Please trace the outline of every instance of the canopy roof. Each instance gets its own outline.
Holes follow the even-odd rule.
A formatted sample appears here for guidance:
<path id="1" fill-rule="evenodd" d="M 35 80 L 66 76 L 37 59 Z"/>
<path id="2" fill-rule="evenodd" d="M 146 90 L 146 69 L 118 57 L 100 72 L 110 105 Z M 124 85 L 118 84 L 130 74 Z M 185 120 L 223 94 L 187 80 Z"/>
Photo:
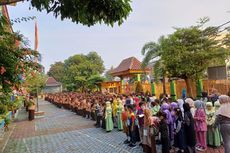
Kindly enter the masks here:
<path id="1" fill-rule="evenodd" d="M 133 57 L 129 57 L 129 58 L 123 60 L 119 65 L 119 66 L 114 69 L 110 72 L 112 74 L 110 75 L 117 76 L 122 76 L 134 74 L 138 74 L 145 73 L 150 71 L 150 68 L 148 68 L 142 69 L 141 64 L 141 63 L 137 58 Z"/>

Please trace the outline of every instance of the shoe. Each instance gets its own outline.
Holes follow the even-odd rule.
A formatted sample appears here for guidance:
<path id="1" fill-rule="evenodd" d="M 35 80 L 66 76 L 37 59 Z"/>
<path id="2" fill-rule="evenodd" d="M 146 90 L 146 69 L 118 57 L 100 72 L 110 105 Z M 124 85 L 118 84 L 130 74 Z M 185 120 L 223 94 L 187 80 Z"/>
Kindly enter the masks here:
<path id="1" fill-rule="evenodd" d="M 129 144 L 131 142 L 127 140 L 129 139 L 125 140 L 124 143 L 125 144 Z"/>
<path id="2" fill-rule="evenodd" d="M 128 146 L 132 148 L 133 148 L 137 146 L 131 143 L 128 145 Z"/>

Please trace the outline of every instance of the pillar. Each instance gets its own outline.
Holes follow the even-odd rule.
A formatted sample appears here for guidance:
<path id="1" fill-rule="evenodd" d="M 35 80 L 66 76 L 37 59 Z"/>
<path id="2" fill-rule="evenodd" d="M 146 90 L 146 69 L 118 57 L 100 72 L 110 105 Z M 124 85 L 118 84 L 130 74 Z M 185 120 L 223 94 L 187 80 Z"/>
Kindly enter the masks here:
<path id="1" fill-rule="evenodd" d="M 156 87 L 154 82 L 152 82 L 151 85 L 151 92 L 153 96 L 156 96 Z"/>
<path id="2" fill-rule="evenodd" d="M 141 74 L 137 74 L 137 81 L 141 81 Z"/>
<path id="3" fill-rule="evenodd" d="M 123 90 L 124 86 L 123 88 L 124 82 L 124 80 L 122 76 L 121 79 L 121 85 L 120 90 L 121 94 L 123 94 Z"/>
<path id="4" fill-rule="evenodd" d="M 170 93 L 171 97 L 174 101 L 177 100 L 176 92 L 176 88 L 175 81 L 173 80 L 171 81 L 170 82 Z"/>
<path id="5" fill-rule="evenodd" d="M 203 88 L 203 84 L 202 79 L 201 79 L 197 80 L 196 88 L 197 90 L 197 98 L 201 98 L 202 96 Z"/>

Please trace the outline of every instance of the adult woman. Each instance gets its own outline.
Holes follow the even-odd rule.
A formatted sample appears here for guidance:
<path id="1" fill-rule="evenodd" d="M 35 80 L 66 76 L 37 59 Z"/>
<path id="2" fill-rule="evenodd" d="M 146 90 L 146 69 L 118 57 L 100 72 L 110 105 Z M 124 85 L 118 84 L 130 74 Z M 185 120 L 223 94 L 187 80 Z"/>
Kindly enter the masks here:
<path id="1" fill-rule="evenodd" d="M 229 96 L 225 95 L 221 95 L 219 98 L 219 101 L 221 105 L 218 111 L 217 110 L 217 115 L 215 123 L 216 125 L 220 125 L 220 131 L 223 138 L 224 145 L 225 151 L 225 153 L 229 153 L 230 151 L 230 113 L 229 109 L 230 105 L 230 100 Z"/>

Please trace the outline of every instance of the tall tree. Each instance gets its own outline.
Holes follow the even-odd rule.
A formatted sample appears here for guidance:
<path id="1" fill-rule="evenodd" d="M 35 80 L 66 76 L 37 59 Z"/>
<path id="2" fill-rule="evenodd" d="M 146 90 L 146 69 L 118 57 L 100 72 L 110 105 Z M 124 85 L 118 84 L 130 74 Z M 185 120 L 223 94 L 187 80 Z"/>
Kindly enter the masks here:
<path id="1" fill-rule="evenodd" d="M 177 77 L 185 80 L 188 92 L 188 95 L 192 96 L 193 94 L 191 88 L 191 80 L 196 79 L 202 78 L 204 73 L 212 62 L 216 60 L 219 61 L 224 61 L 227 57 L 230 52 L 223 44 L 224 39 L 217 39 L 220 30 L 216 27 L 211 27 L 203 28 L 199 25 L 197 26 L 193 26 L 186 28 L 177 28 L 175 32 L 162 41 L 162 47 L 163 53 L 162 51 L 161 59 L 163 59 L 166 69 L 168 73 L 169 77 Z"/>
<path id="2" fill-rule="evenodd" d="M 161 42 L 165 39 L 163 38 L 165 37 L 161 36 L 158 41 L 159 42 L 149 42 L 144 45 L 141 52 L 144 57 L 144 58 L 142 62 L 142 67 L 144 68 L 148 66 L 149 65 L 153 65 L 153 73 L 155 81 L 157 82 L 161 79 L 162 79 L 163 87 L 163 93 L 166 94 L 166 88 L 165 84 L 166 70 L 162 59 L 161 58 L 162 53 L 163 51 L 161 46 Z"/>
<path id="3" fill-rule="evenodd" d="M 114 79 L 114 77 L 110 74 L 111 72 L 114 68 L 112 66 L 110 69 L 105 72 L 104 76 L 106 81 L 113 81 Z"/>
<path id="4" fill-rule="evenodd" d="M 39 11 L 45 11 L 48 13 L 53 13 L 55 17 L 56 17 L 60 16 L 62 20 L 65 19 L 71 19 L 73 23 L 74 22 L 76 23 L 80 23 L 84 25 L 91 26 L 98 23 L 104 23 L 113 26 L 116 21 L 119 25 L 122 24 L 132 10 L 130 5 L 131 1 L 132 0 L 105 0 L 101 1 L 97 0 L 41 0 L 1 0 L 0 5 L 5 5 L 15 3 L 17 2 L 28 1 L 30 2 L 32 7 L 36 8 Z"/>
<path id="5" fill-rule="evenodd" d="M 104 69 L 103 61 L 99 55 L 95 52 L 91 52 L 87 55 L 79 54 L 69 57 L 66 61 L 65 59 L 65 82 L 71 89 L 76 90 L 74 89 L 79 89 L 82 91 L 86 91 L 88 87 L 90 89 L 91 89 L 93 80 L 99 80 L 100 75 L 103 73 Z M 91 78 L 93 77 L 94 79 Z"/>
<path id="6" fill-rule="evenodd" d="M 51 76 L 57 80 L 58 81 L 64 83 L 65 71 L 64 67 L 64 63 L 62 62 L 54 62 L 56 63 L 52 64 L 47 74 L 50 76 Z"/>

